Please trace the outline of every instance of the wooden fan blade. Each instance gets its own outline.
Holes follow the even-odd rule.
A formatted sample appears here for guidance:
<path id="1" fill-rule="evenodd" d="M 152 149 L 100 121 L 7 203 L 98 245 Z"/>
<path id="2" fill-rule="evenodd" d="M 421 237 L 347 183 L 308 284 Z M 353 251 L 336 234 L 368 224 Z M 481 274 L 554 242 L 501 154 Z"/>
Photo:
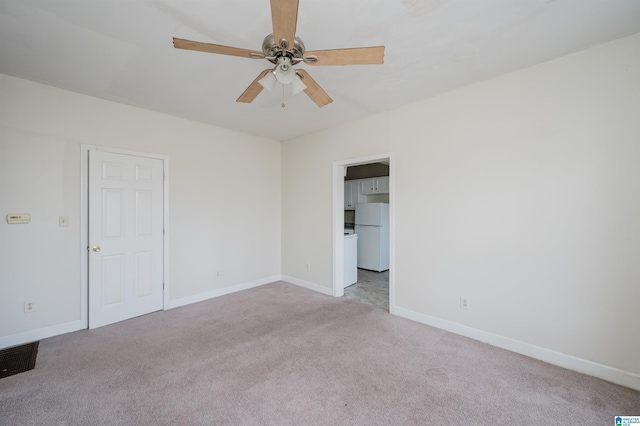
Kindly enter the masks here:
<path id="1" fill-rule="evenodd" d="M 303 57 L 315 56 L 319 60 L 304 62 L 310 65 L 349 65 L 372 64 L 383 64 L 385 46 L 376 46 L 374 47 L 351 48 L 327 50 L 311 51 L 305 53 Z"/>
<path id="2" fill-rule="evenodd" d="M 308 87 L 303 91 L 319 106 L 317 107 L 322 107 L 334 101 L 330 97 L 315 81 L 305 70 L 297 69 L 297 73 L 299 73 L 302 77 L 302 81 Z"/>
<path id="3" fill-rule="evenodd" d="M 266 69 L 259 74 L 257 78 L 253 81 L 236 101 L 237 102 L 250 103 L 260 94 L 263 89 L 262 85 L 258 81 L 266 75 L 272 69 Z"/>
<path id="4" fill-rule="evenodd" d="M 282 39 L 287 40 L 288 44 L 288 50 L 294 47 L 298 10 L 298 0 L 270 0 L 271 7 L 272 23 L 275 43 L 279 46 Z"/>
<path id="5" fill-rule="evenodd" d="M 251 50 L 221 45 L 199 42 L 176 38 L 174 36 L 173 43 L 175 48 L 189 50 L 200 51 L 210 53 L 220 54 L 234 56 L 251 58 L 252 53 L 260 56 L 264 56 L 262 52 Z"/>

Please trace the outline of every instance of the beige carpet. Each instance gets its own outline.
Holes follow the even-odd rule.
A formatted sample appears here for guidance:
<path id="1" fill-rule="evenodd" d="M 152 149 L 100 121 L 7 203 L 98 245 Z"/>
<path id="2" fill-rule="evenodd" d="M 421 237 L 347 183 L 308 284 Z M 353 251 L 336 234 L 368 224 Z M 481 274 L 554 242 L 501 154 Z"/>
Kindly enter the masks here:
<path id="1" fill-rule="evenodd" d="M 41 341 L 36 369 L 0 380 L 0 425 L 210 425 L 214 424 L 325 425 L 611 425 L 615 415 L 640 415 L 640 392 L 539 362 L 535 360 L 393 316 L 376 307 L 344 298 L 336 299 L 281 282 L 165 312 L 160 312 L 95 330 L 77 332 Z"/>

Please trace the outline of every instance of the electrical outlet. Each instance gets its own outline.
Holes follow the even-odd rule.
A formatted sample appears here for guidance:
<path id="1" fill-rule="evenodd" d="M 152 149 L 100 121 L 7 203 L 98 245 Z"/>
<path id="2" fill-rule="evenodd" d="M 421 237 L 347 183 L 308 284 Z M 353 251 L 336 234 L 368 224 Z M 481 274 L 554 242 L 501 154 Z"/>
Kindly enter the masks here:
<path id="1" fill-rule="evenodd" d="M 306 263 L 306 270 L 309 271 L 311 270 L 311 266 L 310 263 Z"/>
<path id="2" fill-rule="evenodd" d="M 34 311 L 35 310 L 35 306 L 34 302 L 29 301 L 25 301 L 27 302 L 24 302 L 24 312 L 26 313 L 30 313 Z"/>
<path id="3" fill-rule="evenodd" d="M 220 272 L 218 269 L 216 272 L 216 277 L 220 277 Z"/>
<path id="4" fill-rule="evenodd" d="M 470 298 L 466 297 L 460 297 L 460 308 L 463 309 L 467 310 L 470 309 Z"/>

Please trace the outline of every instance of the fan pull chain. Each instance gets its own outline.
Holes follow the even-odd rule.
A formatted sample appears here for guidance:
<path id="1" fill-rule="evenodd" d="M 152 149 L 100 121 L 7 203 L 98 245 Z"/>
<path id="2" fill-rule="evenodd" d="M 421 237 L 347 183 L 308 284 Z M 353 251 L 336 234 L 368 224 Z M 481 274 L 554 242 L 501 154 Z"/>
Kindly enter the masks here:
<path id="1" fill-rule="evenodd" d="M 282 100 L 281 107 L 284 108 L 285 108 L 284 98 L 285 86 L 284 84 L 280 85 L 282 86 Z"/>

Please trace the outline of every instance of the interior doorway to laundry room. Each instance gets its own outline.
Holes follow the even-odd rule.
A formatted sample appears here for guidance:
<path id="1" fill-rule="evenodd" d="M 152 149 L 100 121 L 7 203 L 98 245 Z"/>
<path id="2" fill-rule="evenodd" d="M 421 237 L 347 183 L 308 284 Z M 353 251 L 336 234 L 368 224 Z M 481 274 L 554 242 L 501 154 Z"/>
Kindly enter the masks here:
<path id="1" fill-rule="evenodd" d="M 335 164 L 336 177 L 335 181 L 336 207 L 334 217 L 336 234 L 334 250 L 335 262 L 334 296 L 342 296 L 389 311 L 393 309 L 393 181 L 393 173 L 392 158 L 390 154 L 356 159 Z"/>

